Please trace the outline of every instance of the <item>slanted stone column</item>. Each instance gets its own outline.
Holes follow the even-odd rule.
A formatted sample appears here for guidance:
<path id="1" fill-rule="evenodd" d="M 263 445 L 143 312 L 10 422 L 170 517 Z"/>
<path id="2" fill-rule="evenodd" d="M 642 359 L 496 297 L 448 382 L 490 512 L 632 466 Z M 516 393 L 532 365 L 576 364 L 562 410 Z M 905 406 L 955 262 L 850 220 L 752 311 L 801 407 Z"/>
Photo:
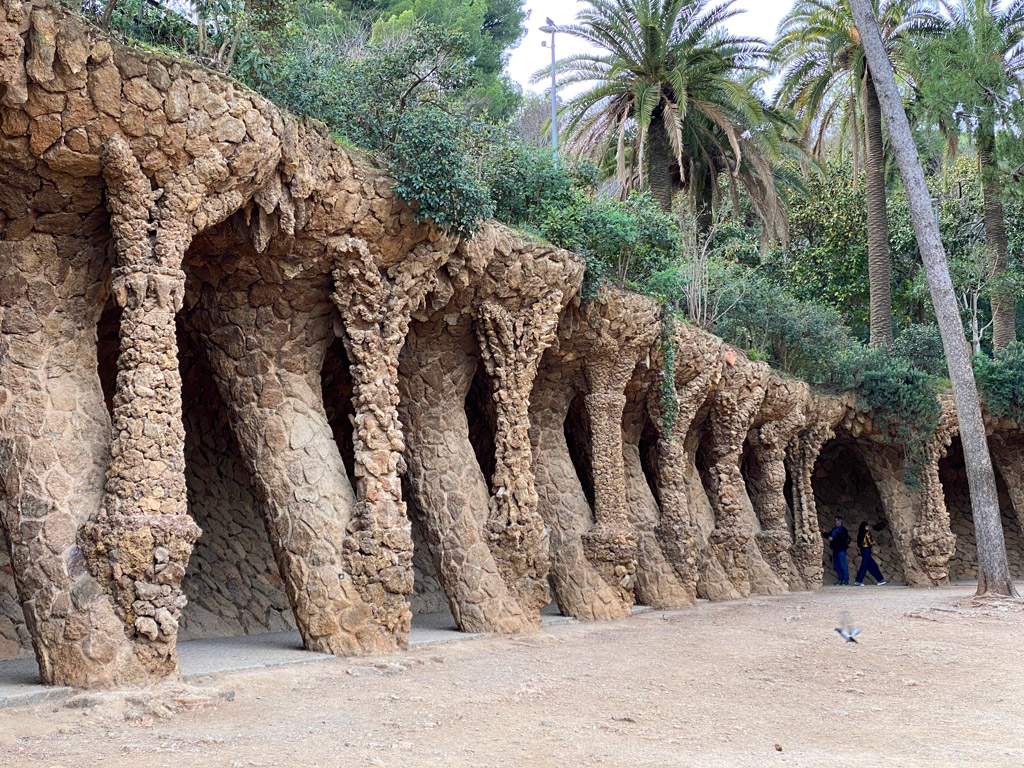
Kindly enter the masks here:
<path id="1" fill-rule="evenodd" d="M 495 407 L 495 467 L 491 480 L 491 493 L 486 527 L 492 552 L 504 579 L 527 614 L 538 613 L 550 600 L 547 577 L 550 567 L 548 532 L 539 513 L 532 466 L 532 451 L 529 436 L 529 411 L 530 395 L 542 355 L 555 339 L 563 293 L 556 287 L 543 295 L 536 303 L 513 313 L 495 301 L 485 301 L 476 308 L 476 328 L 484 364 L 493 384 Z"/>
<path id="2" fill-rule="evenodd" d="M 925 448 L 926 459 L 922 472 L 918 513 L 911 540 L 911 547 L 918 562 L 930 581 L 936 585 L 948 583 L 949 562 L 956 550 L 956 536 L 951 531 L 949 513 L 945 503 L 945 495 L 939 476 L 939 462 L 945 455 L 958 429 L 955 410 L 951 399 L 944 399 L 942 416 L 935 434 Z"/>
<path id="3" fill-rule="evenodd" d="M 885 443 L 859 441 L 857 448 L 877 487 L 907 584 L 911 586 L 934 586 L 932 578 L 918 560 L 915 552 L 914 541 L 921 501 L 920 495 L 908 488 L 904 481 L 904 460 L 902 448 Z M 948 512 L 945 525 L 948 531 Z M 954 549 L 952 545 L 949 550 L 951 556 Z M 951 542 L 955 546 L 955 536 Z"/>
<path id="4" fill-rule="evenodd" d="M 356 486 L 356 500 L 344 548 L 349 573 L 365 601 L 373 607 L 375 621 L 395 636 L 397 646 L 406 646 L 411 618 L 408 598 L 413 589 L 411 529 L 401 491 L 401 476 L 405 471 L 405 442 L 398 410 L 398 357 L 408 333 L 411 312 L 422 304 L 424 297 L 436 284 L 434 273 L 447 253 L 430 245 L 418 245 L 411 255 L 382 274 L 364 240 L 346 238 L 333 244 L 337 266 L 333 272 L 335 290 L 332 296 L 342 318 L 342 337 L 351 362 L 355 419 L 353 432 Z"/>
<path id="5" fill-rule="evenodd" d="M 834 437 L 833 429 L 828 422 L 817 421 L 791 439 L 786 449 L 786 459 L 792 483 L 794 530 L 794 540 L 791 554 L 796 576 L 805 589 L 816 589 L 821 587 L 823 576 L 823 551 L 824 541 L 820 528 L 812 483 L 812 479 L 818 456 L 825 443 Z M 812 402 L 808 409 L 808 418 L 816 411 Z"/>
<path id="6" fill-rule="evenodd" d="M 103 304 L 102 277 L 107 261 L 105 249 L 94 246 L 91 237 L 62 239 L 63 250 L 51 234 L 33 234 L 20 241 L 0 241 L 0 327 L 0 529 L 11 549 L 11 566 L 43 682 L 90 689 L 135 682 L 147 677 L 102 582 L 91 574 L 78 541 L 79 528 L 96 515 L 102 503 L 104 475 L 109 458 L 110 424 L 97 371 L 96 328 Z"/>
<path id="7" fill-rule="evenodd" d="M 172 190 L 162 208 L 154 208 L 156 197 L 125 140 L 116 134 L 108 143 L 102 157 L 118 263 L 113 274 L 112 294 L 123 309 L 119 333 L 120 350 L 113 406 L 113 433 L 103 509 L 83 531 L 83 543 L 91 568 L 110 593 L 116 610 L 135 644 L 136 655 L 154 680 L 177 675 L 176 641 L 178 620 L 186 601 L 181 586 L 189 556 L 200 531 L 187 513 L 180 375 L 178 367 L 175 318 L 183 303 L 185 275 L 179 267 L 192 233 L 182 204 L 195 190 Z"/>
<path id="8" fill-rule="evenodd" d="M 675 370 L 676 413 L 674 422 L 669 429 L 661 416 L 661 385 L 652 387 L 649 398 L 649 406 L 659 431 L 656 471 L 661 515 L 655 534 L 681 583 L 688 592 L 692 591 L 690 602 L 696 599 L 702 548 L 706 548 L 688 494 L 684 472 L 691 459 L 685 447 L 685 440 L 698 412 L 721 377 L 723 364 L 720 339 L 674 322 L 676 351 Z"/>
<path id="9" fill-rule="evenodd" d="M 424 532 L 455 621 L 464 632 L 516 633 L 539 625 L 539 611 L 526 612 L 507 584 L 491 550 L 486 527 L 490 512 L 488 487 L 470 441 L 465 405 L 478 363 L 478 343 L 465 315 L 454 313 L 413 325 L 400 358 L 400 405 L 407 446 L 409 487 L 424 521 Z"/>
<path id="10" fill-rule="evenodd" d="M 626 400 L 624 390 L 641 356 L 648 350 L 658 331 L 657 307 L 628 303 L 628 297 L 616 292 L 602 291 L 600 300 L 581 309 L 596 335 L 584 357 L 587 392 L 584 398 L 590 426 L 592 444 L 591 451 L 596 525 L 583 536 L 584 548 L 588 558 L 610 584 L 617 584 L 628 590 L 634 586 L 638 542 L 628 517 L 623 449 L 622 421 Z"/>
<path id="11" fill-rule="evenodd" d="M 576 376 L 561 367 L 548 363 L 538 378 L 530 402 L 530 432 L 534 455 L 535 486 L 538 493 L 539 510 L 550 531 L 551 583 L 557 605 L 564 615 L 587 620 L 611 620 L 629 615 L 633 602 L 632 592 L 617 584 L 609 584 L 585 555 L 582 537 L 592 526 L 592 511 L 576 472 L 565 435 L 565 422 L 579 383 Z"/>
<path id="12" fill-rule="evenodd" d="M 641 440 L 650 418 L 647 410 L 648 390 L 653 389 L 649 382 L 637 377 L 627 388 L 627 401 L 623 423 L 623 455 L 625 470 L 627 509 L 630 521 L 638 542 L 635 594 L 638 602 L 662 610 L 678 609 L 692 604 L 695 598 L 695 590 L 680 580 L 673 563 L 669 560 L 657 536 L 662 513 L 645 473 L 641 448 Z"/>
<path id="13" fill-rule="evenodd" d="M 755 547 L 750 547 L 752 531 L 749 518 L 753 516 L 740 468 L 743 445 L 748 431 L 762 404 L 770 371 L 767 365 L 740 360 L 734 351 L 727 350 L 725 367 L 721 384 L 716 392 L 710 415 L 711 438 L 709 467 L 707 471 L 709 496 L 715 512 L 715 527 L 710 536 L 712 550 L 738 594 L 744 597 L 750 595 L 752 570 L 756 567 L 758 578 L 766 569 Z"/>
<path id="14" fill-rule="evenodd" d="M 750 430 L 748 440 L 754 455 L 753 469 L 747 479 L 755 490 L 756 500 L 755 509 L 761 527 L 755 538 L 758 548 L 776 575 L 791 586 L 802 583 L 795 573 L 791 552 L 793 541 L 786 518 L 788 506 L 784 492 L 786 477 L 786 448 L 793 437 L 806 426 L 805 408 L 809 398 L 809 387 L 801 382 L 785 381 L 773 376 L 770 381 L 762 412 L 772 419 Z"/>
<path id="15" fill-rule="evenodd" d="M 998 425 L 998 439 L 990 438 L 991 451 L 994 463 L 1005 483 L 1018 524 L 1024 532 L 1024 434 L 1013 424 L 1007 420 Z"/>

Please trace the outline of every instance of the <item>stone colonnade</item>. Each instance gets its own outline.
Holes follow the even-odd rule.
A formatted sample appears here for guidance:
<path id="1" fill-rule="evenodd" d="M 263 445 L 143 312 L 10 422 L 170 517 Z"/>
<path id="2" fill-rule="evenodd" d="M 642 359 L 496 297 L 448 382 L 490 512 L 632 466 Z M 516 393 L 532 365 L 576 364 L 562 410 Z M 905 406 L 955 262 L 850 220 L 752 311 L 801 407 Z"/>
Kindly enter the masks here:
<path id="1" fill-rule="evenodd" d="M 911 491 L 900 481 L 901 455 L 846 398 L 814 395 L 702 331 L 667 320 L 649 298 L 607 288 L 582 301 L 583 264 L 572 255 L 488 222 L 470 240 L 439 235 L 391 193 L 389 180 L 331 142 L 316 122 L 288 117 L 260 97 L 198 67 L 116 46 L 53 6 L 2 0 L 0 26 L 0 520 L 22 622 L 47 682 L 96 687 L 173 678 L 190 556 L 202 533 L 189 512 L 178 339 L 185 332 L 204 359 L 265 530 L 292 616 L 307 648 L 343 655 L 387 652 L 407 645 L 416 577 L 411 516 L 452 614 L 462 630 L 512 633 L 535 629 L 548 602 L 581 619 L 618 619 L 640 602 L 661 608 L 820 586 L 822 546 L 812 480 L 817 456 L 830 438 L 856 444 L 877 486 L 910 583 L 942 584 L 954 545 L 936 466 L 952 436 L 949 417 L 930 446 L 923 490 Z M 325 406 L 324 360 L 336 339 L 344 345 L 351 388 L 350 445 L 339 445 Z M 996 424 L 997 461 L 1018 471 L 1023 460 L 1018 431 Z M 116 377 L 99 362 L 97 330 L 102 314 L 117 325 Z M 1021 483 L 1007 481 L 1020 515 Z"/>

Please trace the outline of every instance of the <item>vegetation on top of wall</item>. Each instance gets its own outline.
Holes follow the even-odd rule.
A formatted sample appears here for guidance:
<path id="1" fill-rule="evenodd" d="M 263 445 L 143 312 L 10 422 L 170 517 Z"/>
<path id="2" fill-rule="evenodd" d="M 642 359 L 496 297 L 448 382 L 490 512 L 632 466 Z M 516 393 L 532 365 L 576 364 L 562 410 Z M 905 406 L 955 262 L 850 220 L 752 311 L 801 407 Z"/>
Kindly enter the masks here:
<path id="1" fill-rule="evenodd" d="M 1009 419 L 1024 428 L 1024 342 L 1017 342 L 1009 345 L 992 357 L 982 354 L 975 357 L 974 365 L 976 378 L 986 406 L 989 412 L 996 417 Z"/>

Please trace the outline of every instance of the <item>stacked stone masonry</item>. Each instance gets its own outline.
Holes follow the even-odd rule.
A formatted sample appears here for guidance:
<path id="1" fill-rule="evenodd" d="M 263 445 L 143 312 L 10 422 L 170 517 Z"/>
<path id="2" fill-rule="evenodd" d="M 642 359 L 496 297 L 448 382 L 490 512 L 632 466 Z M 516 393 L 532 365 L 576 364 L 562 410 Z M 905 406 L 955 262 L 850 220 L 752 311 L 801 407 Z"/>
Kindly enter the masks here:
<path id="1" fill-rule="evenodd" d="M 595 301 L 582 302 L 583 264 L 570 254 L 490 222 L 464 241 L 423 226 L 369 161 L 335 145 L 317 123 L 285 114 L 261 97 L 192 64 L 117 46 L 83 21 L 41 1 L 0 0 L 0 529 L 0 657 L 33 652 L 46 682 L 94 688 L 177 677 L 177 640 L 298 628 L 307 648 L 343 655 L 385 652 L 406 647 L 412 613 L 449 610 L 463 631 L 531 632 L 548 602 L 580 620 L 615 619 L 639 602 L 661 608 L 820 587 L 828 571 L 821 534 L 834 513 L 886 523 L 877 551 L 884 570 L 914 586 L 970 577 L 973 557 L 953 415 L 947 403 L 920 489 L 903 484 L 902 447 L 890 445 L 852 397 L 818 395 L 698 329 L 663 323 L 658 305 L 643 296 L 603 287 Z M 1015 425 L 992 421 L 990 427 L 1012 557 L 1024 558 L 1019 530 L 1024 513 L 1024 437 Z M 675 345 L 674 366 L 665 365 L 665 344 Z"/>

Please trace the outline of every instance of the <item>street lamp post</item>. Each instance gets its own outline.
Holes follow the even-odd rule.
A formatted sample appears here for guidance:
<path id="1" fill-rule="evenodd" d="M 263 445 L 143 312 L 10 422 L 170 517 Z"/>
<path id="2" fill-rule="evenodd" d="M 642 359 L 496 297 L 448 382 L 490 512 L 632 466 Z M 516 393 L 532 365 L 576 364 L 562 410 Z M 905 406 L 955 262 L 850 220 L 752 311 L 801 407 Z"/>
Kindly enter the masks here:
<path id="1" fill-rule="evenodd" d="M 555 66 L 556 62 L 555 41 L 556 28 L 553 20 L 547 17 L 545 26 L 540 27 L 540 31 L 551 35 L 551 41 L 550 45 L 551 51 L 551 123 L 552 147 L 555 158 L 557 161 L 558 149 L 557 99 Z M 546 47 L 546 40 L 541 44 Z"/>

